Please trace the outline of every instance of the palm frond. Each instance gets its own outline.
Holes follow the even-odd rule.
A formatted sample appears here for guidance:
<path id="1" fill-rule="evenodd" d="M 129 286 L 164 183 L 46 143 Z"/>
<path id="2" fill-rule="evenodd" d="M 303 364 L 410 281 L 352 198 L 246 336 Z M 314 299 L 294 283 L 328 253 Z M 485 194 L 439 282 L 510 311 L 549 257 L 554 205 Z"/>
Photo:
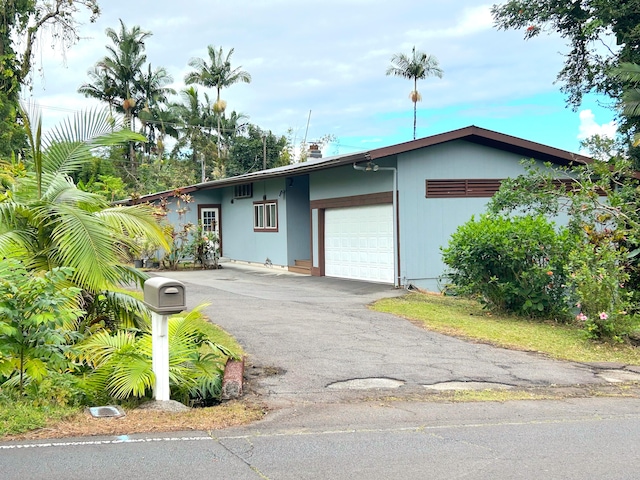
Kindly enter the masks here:
<path id="1" fill-rule="evenodd" d="M 135 335 L 131 332 L 123 330 L 119 330 L 113 336 L 108 332 L 103 330 L 92 335 L 85 341 L 77 345 L 78 354 L 76 354 L 75 359 L 83 362 L 97 369 L 109 362 L 115 354 L 120 354 L 131 349 L 136 345 L 137 339 Z"/>
<path id="2" fill-rule="evenodd" d="M 106 289 L 118 281 L 117 275 L 111 267 L 120 261 L 113 247 L 114 236 L 112 231 L 100 221 L 99 217 L 70 205 L 58 204 L 53 206 L 50 210 L 54 215 L 51 221 L 51 238 L 53 245 L 51 254 L 57 264 L 71 266 L 74 270 L 74 281 L 82 288 L 95 292 Z"/>
<path id="3" fill-rule="evenodd" d="M 152 389 L 155 379 L 149 359 L 135 354 L 131 354 L 121 358 L 118 366 L 106 387 L 110 395 L 118 399 L 125 399 L 131 396 L 143 397 Z"/>
<path id="4" fill-rule="evenodd" d="M 119 328 L 129 329 L 134 328 L 143 331 L 148 331 L 150 327 L 149 316 L 149 311 L 142 301 L 124 292 L 112 291 L 103 292 L 105 298 L 104 302 L 108 310 L 114 313 L 119 322 Z"/>
<path id="5" fill-rule="evenodd" d="M 125 143 L 129 141 L 145 141 L 146 137 L 114 124 L 113 118 L 107 108 L 77 112 L 71 119 L 68 118 L 49 132 L 45 140 L 46 154 L 43 161 L 44 170 L 52 174 L 70 174 L 75 172 L 92 158 L 91 148 L 103 146 L 110 146 Z"/>
<path id="6" fill-rule="evenodd" d="M 619 67 L 613 69 L 612 74 L 613 78 L 632 85 L 637 85 L 640 81 L 640 65 L 634 63 L 624 62 L 619 65 Z"/>
<path id="7" fill-rule="evenodd" d="M 169 246 L 163 230 L 153 215 L 155 212 L 155 207 L 147 204 L 141 204 L 126 207 L 118 206 L 104 209 L 96 214 L 99 219 L 106 225 L 114 231 L 115 231 L 126 237 L 121 240 L 131 242 L 137 236 L 142 236 L 148 238 L 167 250 L 169 250 Z"/>
<path id="8" fill-rule="evenodd" d="M 623 113 L 629 117 L 636 117 L 640 116 L 640 88 L 630 88 L 625 90 L 622 96 L 623 109 Z"/>

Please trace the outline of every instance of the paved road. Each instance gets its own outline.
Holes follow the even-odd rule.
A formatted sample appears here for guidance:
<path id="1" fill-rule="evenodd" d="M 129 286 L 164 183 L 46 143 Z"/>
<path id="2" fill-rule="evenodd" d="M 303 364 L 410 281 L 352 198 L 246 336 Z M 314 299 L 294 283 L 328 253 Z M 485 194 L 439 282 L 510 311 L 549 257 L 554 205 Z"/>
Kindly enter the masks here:
<path id="1" fill-rule="evenodd" d="M 404 293 L 388 286 L 330 278 L 295 275 L 276 269 L 252 268 L 226 263 L 223 270 L 168 272 L 162 274 L 181 281 L 187 286 L 187 301 L 190 307 L 202 302 L 210 302 L 207 312 L 211 319 L 233 334 L 249 353 L 247 373 L 259 375 L 258 389 L 263 398 L 275 405 L 283 406 L 307 402 L 337 402 L 358 397 L 388 393 L 397 396 L 420 393 L 428 387 L 444 387 L 457 381 L 465 385 L 518 387 L 607 383 L 596 371 L 584 365 L 550 360 L 537 354 L 513 351 L 463 341 L 424 330 L 401 318 L 367 309 L 366 304 L 380 298 Z M 385 389 L 366 388 L 378 385 Z"/>
<path id="2" fill-rule="evenodd" d="M 425 331 L 402 319 L 368 310 L 366 304 L 381 297 L 402 294 L 385 286 L 325 278 L 303 277 L 270 270 L 227 265 L 222 271 L 177 272 L 166 275 L 186 282 L 189 307 L 205 301 L 213 304 L 206 311 L 212 319 L 237 337 L 249 353 L 249 375 L 258 374 L 255 385 L 260 398 L 274 408 L 263 421 L 244 427 L 216 431 L 31 442 L 0 442 L 0 480 L 148 479 L 203 478 L 256 479 L 518 479 L 636 479 L 640 470 L 640 398 L 589 398 L 558 401 L 447 404 L 423 402 L 387 401 L 384 396 L 411 397 L 428 387 L 460 382 L 464 385 L 549 386 L 553 385 L 604 384 L 622 373 L 633 379 L 633 373 L 610 370 L 600 372 L 584 365 L 548 360 L 538 355 L 473 344 Z"/>
<path id="3" fill-rule="evenodd" d="M 179 478 L 234 479 L 240 480 L 347 479 L 533 479 L 637 479 L 640 468 L 640 399 L 591 398 L 562 401 L 454 404 L 416 403 L 366 403 L 317 405 L 281 410 L 256 425 L 213 432 L 184 432 L 167 435 L 77 439 L 46 442 L 0 444 L 0 473 L 2 480 L 99 480 L 138 479 L 171 480 Z"/>

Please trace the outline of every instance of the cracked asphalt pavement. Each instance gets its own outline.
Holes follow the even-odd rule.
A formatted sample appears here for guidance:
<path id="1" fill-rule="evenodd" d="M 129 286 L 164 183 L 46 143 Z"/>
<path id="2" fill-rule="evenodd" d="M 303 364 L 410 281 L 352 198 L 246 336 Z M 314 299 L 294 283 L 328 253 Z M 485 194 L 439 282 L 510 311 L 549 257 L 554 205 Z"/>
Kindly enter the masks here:
<path id="1" fill-rule="evenodd" d="M 245 376 L 251 379 L 250 387 L 265 401 L 273 405 L 285 406 L 302 403 L 334 403 L 379 395 L 406 396 L 422 392 L 428 388 L 446 384 L 515 387 L 535 387 L 608 384 L 593 366 L 549 359 L 539 354 L 509 350 L 468 342 L 422 329 L 403 318 L 367 309 L 367 304 L 384 297 L 402 295 L 403 291 L 384 285 L 338 279 L 297 275 L 275 268 L 253 267 L 226 262 L 221 270 L 162 272 L 158 274 L 185 283 L 188 308 L 204 302 L 211 303 L 205 310 L 210 319 L 235 336 L 248 353 Z"/>

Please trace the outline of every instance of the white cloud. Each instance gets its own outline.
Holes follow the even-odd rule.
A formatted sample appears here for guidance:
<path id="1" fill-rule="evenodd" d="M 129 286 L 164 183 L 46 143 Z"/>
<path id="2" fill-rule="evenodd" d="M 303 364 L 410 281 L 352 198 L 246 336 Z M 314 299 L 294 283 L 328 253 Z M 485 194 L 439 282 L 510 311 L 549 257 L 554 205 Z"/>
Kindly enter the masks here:
<path id="1" fill-rule="evenodd" d="M 616 135 L 617 127 L 617 123 L 613 120 L 607 123 L 600 125 L 595 120 L 595 116 L 590 109 L 580 111 L 579 116 L 580 119 L 579 132 L 577 136 L 578 140 L 585 140 L 592 136 L 597 135 L 613 139 Z"/>
<path id="2" fill-rule="evenodd" d="M 407 34 L 412 37 L 427 39 L 432 38 L 443 38 L 462 37 L 474 34 L 486 30 L 490 30 L 493 25 L 493 19 L 491 13 L 491 4 L 485 4 L 477 6 L 466 8 L 463 11 L 455 25 L 443 28 L 424 30 L 425 29 L 407 31 Z"/>

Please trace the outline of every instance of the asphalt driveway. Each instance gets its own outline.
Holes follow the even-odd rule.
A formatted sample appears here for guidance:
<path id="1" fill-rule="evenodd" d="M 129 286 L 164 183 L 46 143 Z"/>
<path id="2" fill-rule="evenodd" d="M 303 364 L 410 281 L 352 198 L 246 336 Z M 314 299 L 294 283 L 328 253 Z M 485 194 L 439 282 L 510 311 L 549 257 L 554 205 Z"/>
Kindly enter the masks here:
<path id="1" fill-rule="evenodd" d="M 250 267 L 226 262 L 221 270 L 161 272 L 160 275 L 185 282 L 188 308 L 207 301 L 211 305 L 205 309 L 211 320 L 235 336 L 248 353 L 246 375 L 256 379 L 250 384 L 265 401 L 282 406 L 310 402 L 334 402 L 383 394 L 402 396 L 424 392 L 429 388 L 484 387 L 523 387 L 607 383 L 601 373 L 586 365 L 551 360 L 537 354 L 513 351 L 467 342 L 424 330 L 401 318 L 367 309 L 366 305 L 377 299 L 405 293 L 389 286 L 323 277 L 312 277 L 293 274 L 274 268 Z"/>

